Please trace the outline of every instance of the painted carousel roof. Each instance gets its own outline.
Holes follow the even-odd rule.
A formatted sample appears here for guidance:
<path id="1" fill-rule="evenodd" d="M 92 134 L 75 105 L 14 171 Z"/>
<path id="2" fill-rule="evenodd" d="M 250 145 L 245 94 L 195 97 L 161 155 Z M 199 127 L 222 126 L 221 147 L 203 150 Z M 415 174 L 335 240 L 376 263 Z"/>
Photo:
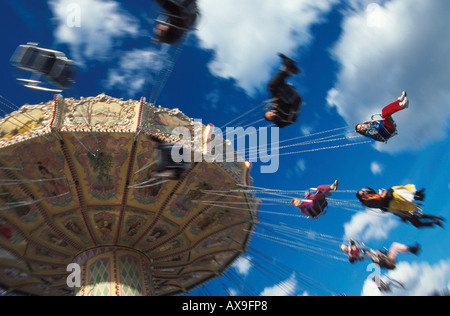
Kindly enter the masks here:
<path id="1" fill-rule="evenodd" d="M 102 94 L 95 97 L 68 100 L 56 95 L 54 100 L 37 105 L 26 105 L 0 121 L 0 286 L 7 290 L 36 295 L 70 295 L 74 292 L 66 286 L 67 265 L 86 250 L 114 246 L 133 248 L 145 254 L 153 264 L 153 286 L 157 295 L 172 295 L 188 291 L 223 273 L 246 249 L 257 218 L 257 206 L 250 203 L 248 193 L 222 194 L 211 194 L 214 190 L 229 191 L 252 183 L 249 173 L 250 165 L 242 162 L 222 163 L 194 162 L 179 181 L 171 181 L 150 186 L 146 185 L 152 179 L 159 142 L 175 142 L 172 132 L 175 127 L 187 127 L 194 136 L 187 143 L 201 140 L 204 146 L 209 127 L 198 124 L 179 111 L 154 107 L 143 99 L 139 101 L 116 99 Z M 234 204 L 226 202 L 240 202 L 239 208 Z"/>

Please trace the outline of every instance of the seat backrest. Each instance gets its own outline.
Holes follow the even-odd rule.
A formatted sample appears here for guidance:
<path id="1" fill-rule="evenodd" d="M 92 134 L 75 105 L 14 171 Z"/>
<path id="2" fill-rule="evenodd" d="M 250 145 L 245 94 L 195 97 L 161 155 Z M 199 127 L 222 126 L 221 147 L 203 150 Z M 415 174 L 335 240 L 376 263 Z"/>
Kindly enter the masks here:
<path id="1" fill-rule="evenodd" d="M 382 114 L 372 114 L 371 119 L 372 123 L 378 123 L 382 130 L 381 131 L 383 133 L 377 132 L 378 136 L 387 144 L 388 140 L 397 135 L 398 135 L 397 127 L 396 123 L 392 117 L 388 118 L 392 123 L 392 126 L 393 124 L 395 130 L 392 132 L 388 130 L 385 126 L 383 122 Z M 380 119 L 376 119 L 379 115 Z M 379 129 L 377 130 L 380 131 Z"/>
<path id="2" fill-rule="evenodd" d="M 325 200 L 303 200 L 302 204 L 301 205 L 301 210 L 307 215 L 315 219 L 322 215 L 323 215 L 325 207 L 326 208 L 328 204 L 329 203 Z"/>
<path id="3" fill-rule="evenodd" d="M 182 161 L 183 162 L 175 162 L 172 158 L 172 149 L 174 145 L 172 144 L 161 144 L 158 146 L 159 152 L 159 156 L 158 169 L 161 170 L 182 169 L 186 168 L 186 163 Z"/>
<path id="4" fill-rule="evenodd" d="M 17 48 L 17 49 L 12 59 L 12 62 L 16 64 L 17 67 L 22 68 L 28 70 L 28 68 L 32 68 L 33 65 L 36 58 L 40 51 L 36 48 L 31 46 L 26 46 L 22 45 Z"/>
<path id="5" fill-rule="evenodd" d="M 322 199 L 324 200 L 314 200 L 315 207 L 319 210 L 320 210 L 320 214 L 322 214 L 327 206 L 328 206 L 328 203 L 326 199 Z"/>
<path id="6" fill-rule="evenodd" d="M 62 59 L 56 59 L 56 60 L 49 74 L 49 79 L 57 83 L 60 87 L 64 89 L 69 88 L 73 84 L 75 75 L 75 67 L 72 62 Z"/>

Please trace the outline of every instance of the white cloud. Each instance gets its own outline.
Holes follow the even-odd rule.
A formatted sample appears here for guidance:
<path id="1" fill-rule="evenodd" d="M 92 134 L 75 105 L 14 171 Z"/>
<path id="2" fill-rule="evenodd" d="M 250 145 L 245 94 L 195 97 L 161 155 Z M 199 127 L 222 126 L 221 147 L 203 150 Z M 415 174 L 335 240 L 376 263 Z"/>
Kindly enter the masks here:
<path id="1" fill-rule="evenodd" d="M 302 125 L 301 128 L 301 133 L 304 135 L 308 135 L 312 134 L 313 129 L 314 128 L 310 126 L 306 126 Z"/>
<path id="2" fill-rule="evenodd" d="M 311 26 L 322 21 L 324 15 L 329 11 L 336 0 L 281 0 L 229 0 L 225 1 L 215 0 L 198 0 L 199 6 L 203 17 L 198 26 L 197 34 L 202 48 L 214 51 L 215 58 L 209 65 L 210 72 L 219 77 L 235 79 L 238 86 L 244 89 L 251 94 L 259 89 L 269 81 L 273 67 L 281 65 L 276 53 L 281 52 L 295 57 L 297 48 L 308 44 L 311 40 L 310 30 Z"/>
<path id="3" fill-rule="evenodd" d="M 403 262 L 398 263 L 396 270 L 389 272 L 388 277 L 402 283 L 406 289 L 395 287 L 393 287 L 393 293 L 386 293 L 387 295 L 404 296 L 425 296 L 434 294 L 436 290 L 441 293 L 449 290 L 450 278 L 450 260 L 444 260 L 434 265 L 424 262 L 415 262 L 411 263 Z M 367 279 L 363 287 L 361 295 L 366 296 L 377 296 L 381 294 L 374 282 L 369 279 Z"/>
<path id="4" fill-rule="evenodd" d="M 296 291 L 298 286 L 298 282 L 297 281 L 294 273 L 290 278 L 275 285 L 271 287 L 267 287 L 261 292 L 260 296 L 290 296 L 294 295 Z"/>
<path id="5" fill-rule="evenodd" d="M 296 163 L 293 168 L 287 168 L 285 176 L 289 179 L 290 179 L 294 177 L 296 178 L 302 175 L 303 173 L 306 169 L 306 161 L 303 159 L 299 159 Z"/>
<path id="6" fill-rule="evenodd" d="M 218 89 L 214 89 L 205 95 L 205 100 L 207 101 L 207 105 L 206 108 L 209 109 L 216 110 L 218 109 L 218 105 L 221 99 L 220 92 Z"/>
<path id="7" fill-rule="evenodd" d="M 136 37 L 140 34 L 139 27 L 139 22 L 132 16 L 121 8 L 120 2 L 111 0 L 48 0 L 49 7 L 53 13 L 57 26 L 55 27 L 54 34 L 57 42 L 69 45 L 73 58 L 81 64 L 84 64 L 86 60 L 103 60 L 109 56 L 113 48 L 120 46 L 122 40 L 128 37 Z M 72 4 L 79 4 L 80 12 L 80 27 L 71 27 L 68 22 L 75 11 L 70 10 Z"/>
<path id="8" fill-rule="evenodd" d="M 450 2 L 445 0 L 403 0 L 377 1 L 380 5 L 373 4 L 366 6 L 373 1 L 361 0 L 352 0 L 353 9 L 347 12 L 344 19 L 342 35 L 332 51 L 333 56 L 340 66 L 336 84 L 329 92 L 328 104 L 336 107 L 340 115 L 351 125 L 370 119 L 371 114 L 380 113 L 382 108 L 399 97 L 403 90 L 407 90 L 410 100 L 410 108 L 394 115 L 399 131 L 399 135 L 391 139 L 387 145 L 381 143 L 376 145 L 377 150 L 395 152 L 412 149 L 419 149 L 436 140 L 445 138 L 450 115 L 448 83 L 450 79 L 450 29 L 445 21 L 450 14 Z"/>
<path id="9" fill-rule="evenodd" d="M 299 159 L 296 164 L 294 169 L 298 177 L 299 176 L 306 170 L 306 163 L 304 159 Z"/>
<path id="10" fill-rule="evenodd" d="M 383 166 L 377 162 L 373 161 L 375 162 L 372 162 L 370 168 L 373 175 L 381 175 L 383 171 Z"/>
<path id="11" fill-rule="evenodd" d="M 231 289 L 228 289 L 229 296 L 236 296 L 238 295 L 238 291 L 234 289 L 230 288 Z"/>
<path id="12" fill-rule="evenodd" d="M 367 14 L 366 18 L 367 26 L 370 27 L 384 27 L 388 22 L 388 18 L 383 9 L 379 4 L 375 3 L 369 3 L 366 8 L 366 14 Z"/>
<path id="13" fill-rule="evenodd" d="M 382 240 L 387 238 L 391 230 L 398 226 L 398 221 L 390 214 L 383 214 L 374 210 L 366 210 L 368 211 L 358 213 L 352 217 L 350 222 L 344 224 L 345 234 L 345 239 L 352 239 L 366 242 L 372 240 Z"/>
<path id="14" fill-rule="evenodd" d="M 251 263 L 252 258 L 250 257 L 240 257 L 233 265 L 233 267 L 237 270 L 239 274 L 246 276 L 249 272 L 252 266 Z"/>
<path id="15" fill-rule="evenodd" d="M 110 69 L 107 74 L 107 78 L 104 82 L 104 86 L 108 89 L 112 89 L 116 88 L 127 92 L 129 97 L 135 97 L 137 93 L 142 93 L 147 79 L 152 84 L 155 76 L 164 66 L 164 61 L 168 58 L 166 54 L 151 48 L 145 49 L 135 49 L 131 51 L 124 52 L 118 63 L 118 67 Z"/>

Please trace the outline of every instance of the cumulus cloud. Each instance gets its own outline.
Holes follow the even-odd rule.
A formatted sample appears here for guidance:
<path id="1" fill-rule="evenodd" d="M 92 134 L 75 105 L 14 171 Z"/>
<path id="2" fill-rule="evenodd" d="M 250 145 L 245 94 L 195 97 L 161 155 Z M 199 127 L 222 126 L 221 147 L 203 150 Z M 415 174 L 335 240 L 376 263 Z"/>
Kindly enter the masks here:
<path id="1" fill-rule="evenodd" d="M 86 60 L 101 60 L 108 57 L 112 49 L 118 46 L 125 37 L 137 37 L 139 34 L 139 21 L 123 9 L 118 1 L 108 0 L 49 0 L 48 3 L 53 14 L 56 25 L 54 33 L 57 42 L 69 45 L 73 58 L 81 64 L 84 64 Z"/>
<path id="2" fill-rule="evenodd" d="M 146 83 L 153 82 L 159 71 L 165 67 L 165 60 L 169 59 L 165 52 L 156 50 L 152 48 L 148 48 L 146 49 L 136 49 L 123 53 L 119 60 L 117 67 L 112 68 L 108 71 L 107 78 L 103 83 L 107 89 L 113 89 L 115 88 L 126 91 L 129 97 L 135 97 L 137 93 L 142 93 Z"/>
<path id="3" fill-rule="evenodd" d="M 216 110 L 218 109 L 218 105 L 221 99 L 220 92 L 218 89 L 214 89 L 205 95 L 205 99 L 207 102 L 207 107 L 205 108 L 210 109 Z"/>
<path id="4" fill-rule="evenodd" d="M 450 260 L 444 260 L 434 265 L 424 262 L 412 262 L 414 263 L 402 262 L 398 263 L 396 270 L 391 271 L 387 276 L 391 279 L 402 283 L 405 287 L 405 289 L 397 286 L 392 287 L 392 293 L 386 293 L 386 295 L 405 296 L 424 296 L 433 295 L 436 291 L 442 293 L 450 290 Z M 363 286 L 362 293 L 363 296 L 378 296 L 382 295 L 373 281 L 369 279 L 367 279 Z"/>
<path id="5" fill-rule="evenodd" d="M 239 274 L 246 276 L 249 272 L 252 266 L 251 263 L 251 257 L 240 257 L 233 265 L 233 267 L 237 270 Z"/>
<path id="6" fill-rule="evenodd" d="M 362 0 L 353 0 L 354 9 L 348 12 L 343 23 L 342 35 L 332 51 L 333 56 L 340 66 L 336 84 L 329 92 L 328 104 L 337 108 L 339 113 L 348 123 L 353 124 L 370 119 L 371 114 L 380 113 L 382 108 L 399 97 L 403 90 L 407 90 L 410 100 L 410 108 L 394 115 L 400 134 L 389 141 L 389 145 L 377 144 L 377 149 L 381 151 L 397 152 L 409 149 L 420 149 L 431 142 L 445 138 L 450 115 L 448 83 L 450 79 L 450 30 L 444 22 L 450 13 L 450 2 L 443 0 L 432 1 L 422 0 L 399 0 L 383 1 L 381 5 Z"/>
<path id="7" fill-rule="evenodd" d="M 294 168 L 296 173 L 298 177 L 299 176 L 306 170 L 306 163 L 304 159 L 303 158 L 298 160 Z"/>
<path id="8" fill-rule="evenodd" d="M 358 213 L 351 218 L 350 222 L 344 224 L 345 234 L 345 239 L 363 240 L 366 242 L 372 240 L 381 240 L 386 239 L 389 235 L 390 231 L 398 226 L 398 221 L 390 214 L 383 214 L 374 210 L 366 210 L 368 211 Z"/>
<path id="9" fill-rule="evenodd" d="M 202 48 L 214 51 L 214 59 L 209 65 L 210 72 L 217 76 L 229 79 L 235 79 L 238 86 L 244 89 L 251 95 L 269 80 L 273 67 L 279 65 L 278 52 L 282 52 L 288 55 L 296 55 L 296 49 L 300 46 L 308 44 L 312 38 L 310 31 L 311 26 L 322 21 L 324 14 L 328 13 L 336 0 L 285 0 L 281 1 L 275 0 L 229 0 L 225 1 L 215 0 L 199 0 L 199 6 L 203 16 L 196 32 Z"/>
<path id="10" fill-rule="evenodd" d="M 228 289 L 229 296 L 236 296 L 238 295 L 238 291 L 234 289 Z"/>
<path id="11" fill-rule="evenodd" d="M 293 167 L 294 168 L 288 168 L 286 171 L 285 176 L 289 179 L 293 178 L 297 178 L 303 174 L 306 170 L 307 168 L 305 159 L 302 158 L 298 160 L 297 161 Z"/>
<path id="12" fill-rule="evenodd" d="M 260 296 L 290 296 L 294 295 L 296 291 L 298 286 L 298 282 L 297 281 L 294 273 L 290 278 L 275 285 L 271 287 L 266 287 L 260 294 Z"/>
<path id="13" fill-rule="evenodd" d="M 373 175 L 381 175 L 383 171 L 383 166 L 377 162 L 375 162 L 375 161 L 371 163 L 370 169 Z"/>

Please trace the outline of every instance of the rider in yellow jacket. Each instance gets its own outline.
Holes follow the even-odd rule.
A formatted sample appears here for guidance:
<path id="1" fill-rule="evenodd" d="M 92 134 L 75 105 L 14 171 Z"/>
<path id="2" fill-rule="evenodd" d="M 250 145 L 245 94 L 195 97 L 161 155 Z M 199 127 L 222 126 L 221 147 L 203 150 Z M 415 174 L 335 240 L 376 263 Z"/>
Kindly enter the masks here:
<path id="1" fill-rule="evenodd" d="M 424 190 L 417 190 L 414 184 L 409 184 L 402 186 L 395 186 L 388 190 L 383 189 L 378 192 L 370 188 L 365 188 L 357 192 L 356 196 L 364 206 L 371 208 L 377 208 L 385 212 L 389 212 L 399 217 L 405 222 L 409 221 L 417 228 L 437 226 L 443 227 L 442 221 L 444 221 L 443 217 L 425 214 L 422 209 L 420 204 L 416 201 L 423 201 L 425 197 Z"/>

